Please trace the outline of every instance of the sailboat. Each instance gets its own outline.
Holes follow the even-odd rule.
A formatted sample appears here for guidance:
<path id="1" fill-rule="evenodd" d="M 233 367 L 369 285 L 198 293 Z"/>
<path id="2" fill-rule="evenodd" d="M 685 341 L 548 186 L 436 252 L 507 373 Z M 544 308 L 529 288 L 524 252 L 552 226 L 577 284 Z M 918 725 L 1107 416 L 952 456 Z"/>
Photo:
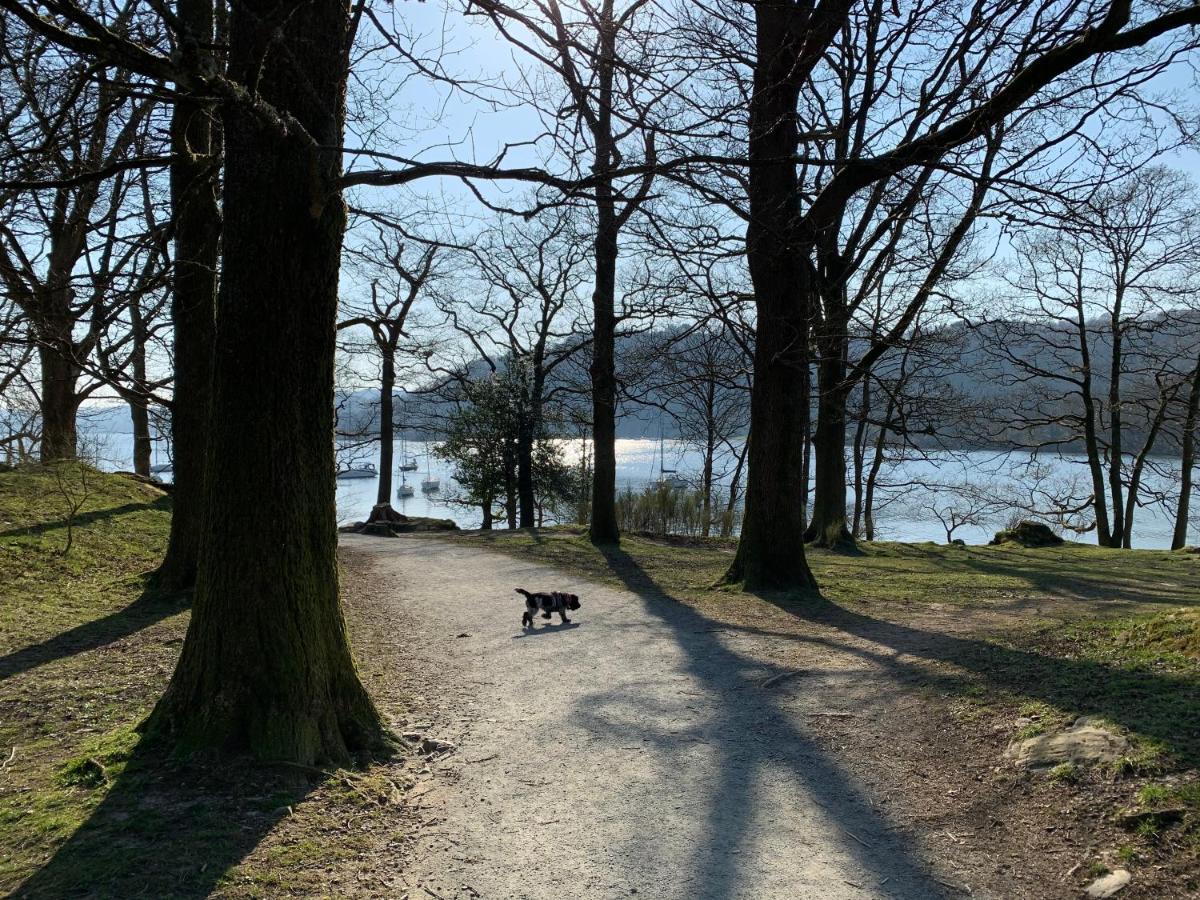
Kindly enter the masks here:
<path id="1" fill-rule="evenodd" d="M 424 494 L 435 493 L 440 490 L 440 479 L 432 476 L 430 469 L 430 459 L 431 455 L 428 449 L 427 443 L 426 462 L 426 475 L 421 484 L 421 489 Z"/>
<path id="2" fill-rule="evenodd" d="M 682 489 L 688 487 L 688 481 L 684 478 L 677 474 L 677 468 L 667 468 L 665 464 L 665 439 L 662 431 L 660 429 L 660 477 L 658 481 L 658 485 L 672 489 Z"/>
<path id="3" fill-rule="evenodd" d="M 418 463 L 416 459 L 408 454 L 405 432 L 401 425 L 400 433 L 401 437 L 400 462 L 397 470 L 402 473 L 407 472 L 414 472 L 418 470 Z"/>
<path id="4" fill-rule="evenodd" d="M 408 484 L 406 478 L 403 473 L 405 470 L 401 466 L 401 481 L 397 488 L 396 492 L 397 498 L 408 498 L 414 496 L 414 490 L 412 486 Z"/>

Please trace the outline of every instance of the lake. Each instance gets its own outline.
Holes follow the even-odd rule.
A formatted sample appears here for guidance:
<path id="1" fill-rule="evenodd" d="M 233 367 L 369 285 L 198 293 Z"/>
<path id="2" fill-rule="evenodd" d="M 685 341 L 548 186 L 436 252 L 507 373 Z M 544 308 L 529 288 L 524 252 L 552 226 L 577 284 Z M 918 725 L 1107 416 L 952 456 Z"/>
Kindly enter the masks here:
<path id="1" fill-rule="evenodd" d="M 904 542 L 945 541 L 944 528 L 921 507 L 942 497 L 930 484 L 953 485 L 964 483 L 1031 484 L 1033 480 L 1023 468 L 1028 456 L 990 451 L 967 451 L 941 454 L 933 461 L 909 461 L 888 467 L 886 481 L 906 496 L 881 507 L 877 513 L 877 538 Z M 477 528 L 482 520 L 478 509 L 452 501 L 455 487 L 451 466 L 429 453 L 430 443 L 409 441 L 406 450 L 419 461 L 420 470 L 407 475 L 417 494 L 412 498 L 393 498 L 394 508 L 407 515 L 454 519 L 463 528 Z M 701 456 L 678 442 L 666 441 L 661 447 L 657 440 L 623 439 L 617 440 L 617 478 L 619 487 L 638 490 L 658 480 L 661 456 L 684 477 L 697 478 Z M 1133 546 L 1141 548 L 1168 548 L 1174 522 L 1160 504 L 1149 504 L 1136 512 Z M 337 484 L 337 512 L 340 523 L 365 519 L 375 499 L 377 480 L 373 479 L 339 480 Z M 127 433 L 93 433 L 102 467 L 111 470 L 131 468 L 133 438 Z M 1085 473 L 1082 455 L 1065 455 L 1038 461 L 1043 481 L 1079 480 Z M 998 512 L 979 525 L 965 525 L 954 536 L 972 544 L 986 543 L 1008 518 L 1008 512 Z M 1169 490 L 1175 461 L 1163 458 L 1164 474 L 1148 473 L 1145 480 L 1148 490 Z M 441 480 L 442 489 L 438 494 L 422 495 L 419 482 L 429 472 Z M 378 465 L 378 448 L 355 456 L 356 465 L 369 460 Z M 581 442 L 563 442 L 568 459 L 578 459 Z M 1200 541 L 1200 530 L 1194 517 L 1189 543 Z M 1090 544 L 1095 538 L 1089 534 L 1077 538 Z M 165 453 L 160 460 L 156 451 L 156 462 L 166 462 Z M 394 458 L 400 459 L 399 441 Z"/>

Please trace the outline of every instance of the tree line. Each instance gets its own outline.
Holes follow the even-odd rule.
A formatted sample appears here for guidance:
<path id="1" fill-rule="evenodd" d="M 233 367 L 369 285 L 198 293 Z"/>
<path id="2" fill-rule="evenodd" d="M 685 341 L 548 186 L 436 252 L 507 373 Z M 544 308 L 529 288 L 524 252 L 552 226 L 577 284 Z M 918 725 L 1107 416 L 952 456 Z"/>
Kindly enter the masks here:
<path id="1" fill-rule="evenodd" d="M 1150 243 L 1180 240 L 1156 213 L 1167 237 L 1127 237 L 1136 262 L 1102 231 L 1135 232 L 1142 177 L 1150 162 L 1190 140 L 1193 118 L 1178 83 L 1194 60 L 1200 5 L 1066 0 L 761 1 L 455 0 L 448 11 L 510 45 L 516 68 L 489 79 L 457 74 L 406 27 L 409 6 L 343 2 L 4 0 L 1 276 L 4 281 L 2 387 L 37 407 L 19 438 L 51 462 L 77 453 L 76 413 L 98 391 L 116 392 L 138 410 L 169 410 L 175 470 L 174 523 L 160 584 L 193 590 L 193 612 L 179 665 L 148 726 L 186 748 L 219 747 L 307 763 L 375 752 L 388 735 L 356 675 L 338 602 L 334 497 L 334 395 L 339 343 L 365 331 L 378 356 L 385 405 L 413 315 L 427 316 L 433 342 L 407 360 L 460 387 L 471 410 L 480 379 L 452 363 L 461 347 L 518 388 L 503 405 L 514 420 L 515 521 L 535 525 L 540 441 L 560 383 L 547 374 L 578 359 L 591 454 L 588 526 L 598 544 L 619 540 L 615 445 L 617 408 L 653 376 L 718 455 L 720 391 L 749 392 L 748 447 L 736 466 L 745 501 L 738 548 L 727 578 L 747 589 L 813 590 L 805 546 L 849 543 L 846 447 L 931 428 L 913 391 L 934 353 L 926 340 L 981 299 L 1014 298 L 1016 315 L 985 320 L 987 349 L 1019 379 L 1036 361 L 1008 354 L 1004 328 L 1019 328 L 1093 352 L 1097 304 L 1109 303 L 1105 380 L 1083 359 L 1062 362 L 1061 406 L 1017 405 L 1039 436 L 1051 413 L 1094 445 L 1092 505 L 1103 499 L 1106 541 L 1124 543 L 1138 491 L 1124 480 L 1126 411 L 1159 388 L 1156 436 L 1182 407 L 1195 423 L 1195 372 L 1155 370 L 1138 344 L 1143 329 L 1188 320 L 1182 269 L 1151 262 Z M 402 91 L 413 86 L 472 99 L 532 124 L 488 159 L 417 151 L 403 124 Z M 681 378 L 665 360 L 619 360 L 619 337 L 681 319 L 674 344 L 694 351 Z M 460 209 L 435 223 L 413 191 L 434 182 L 458 185 Z M 442 246 L 471 261 L 473 290 L 436 289 Z M 446 226 L 470 203 L 489 216 L 485 229 Z M 870 480 L 866 449 L 852 475 Z"/>

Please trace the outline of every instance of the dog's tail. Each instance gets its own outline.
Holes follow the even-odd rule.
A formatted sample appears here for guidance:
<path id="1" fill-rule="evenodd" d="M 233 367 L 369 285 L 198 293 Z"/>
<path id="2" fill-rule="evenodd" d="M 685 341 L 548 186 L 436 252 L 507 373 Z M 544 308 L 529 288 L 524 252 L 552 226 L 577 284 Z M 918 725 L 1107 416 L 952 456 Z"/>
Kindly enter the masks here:
<path id="1" fill-rule="evenodd" d="M 515 592 L 523 595 L 526 599 L 530 599 L 532 596 L 531 592 L 521 588 L 516 588 Z"/>

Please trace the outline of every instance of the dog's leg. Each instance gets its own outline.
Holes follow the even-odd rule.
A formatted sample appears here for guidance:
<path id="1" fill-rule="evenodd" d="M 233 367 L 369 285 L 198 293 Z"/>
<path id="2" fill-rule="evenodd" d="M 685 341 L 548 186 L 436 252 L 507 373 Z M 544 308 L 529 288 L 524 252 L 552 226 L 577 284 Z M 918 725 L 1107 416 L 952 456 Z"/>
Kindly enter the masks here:
<path id="1" fill-rule="evenodd" d="M 566 615 L 565 611 L 560 611 L 561 624 L 569 624 L 570 621 Z"/>
<path id="2" fill-rule="evenodd" d="M 522 627 L 533 627 L 533 620 L 530 613 L 527 609 L 522 615 Z"/>
<path id="3" fill-rule="evenodd" d="M 548 610 L 543 610 L 541 617 L 544 619 L 549 619 L 552 617 L 552 613 Z"/>

